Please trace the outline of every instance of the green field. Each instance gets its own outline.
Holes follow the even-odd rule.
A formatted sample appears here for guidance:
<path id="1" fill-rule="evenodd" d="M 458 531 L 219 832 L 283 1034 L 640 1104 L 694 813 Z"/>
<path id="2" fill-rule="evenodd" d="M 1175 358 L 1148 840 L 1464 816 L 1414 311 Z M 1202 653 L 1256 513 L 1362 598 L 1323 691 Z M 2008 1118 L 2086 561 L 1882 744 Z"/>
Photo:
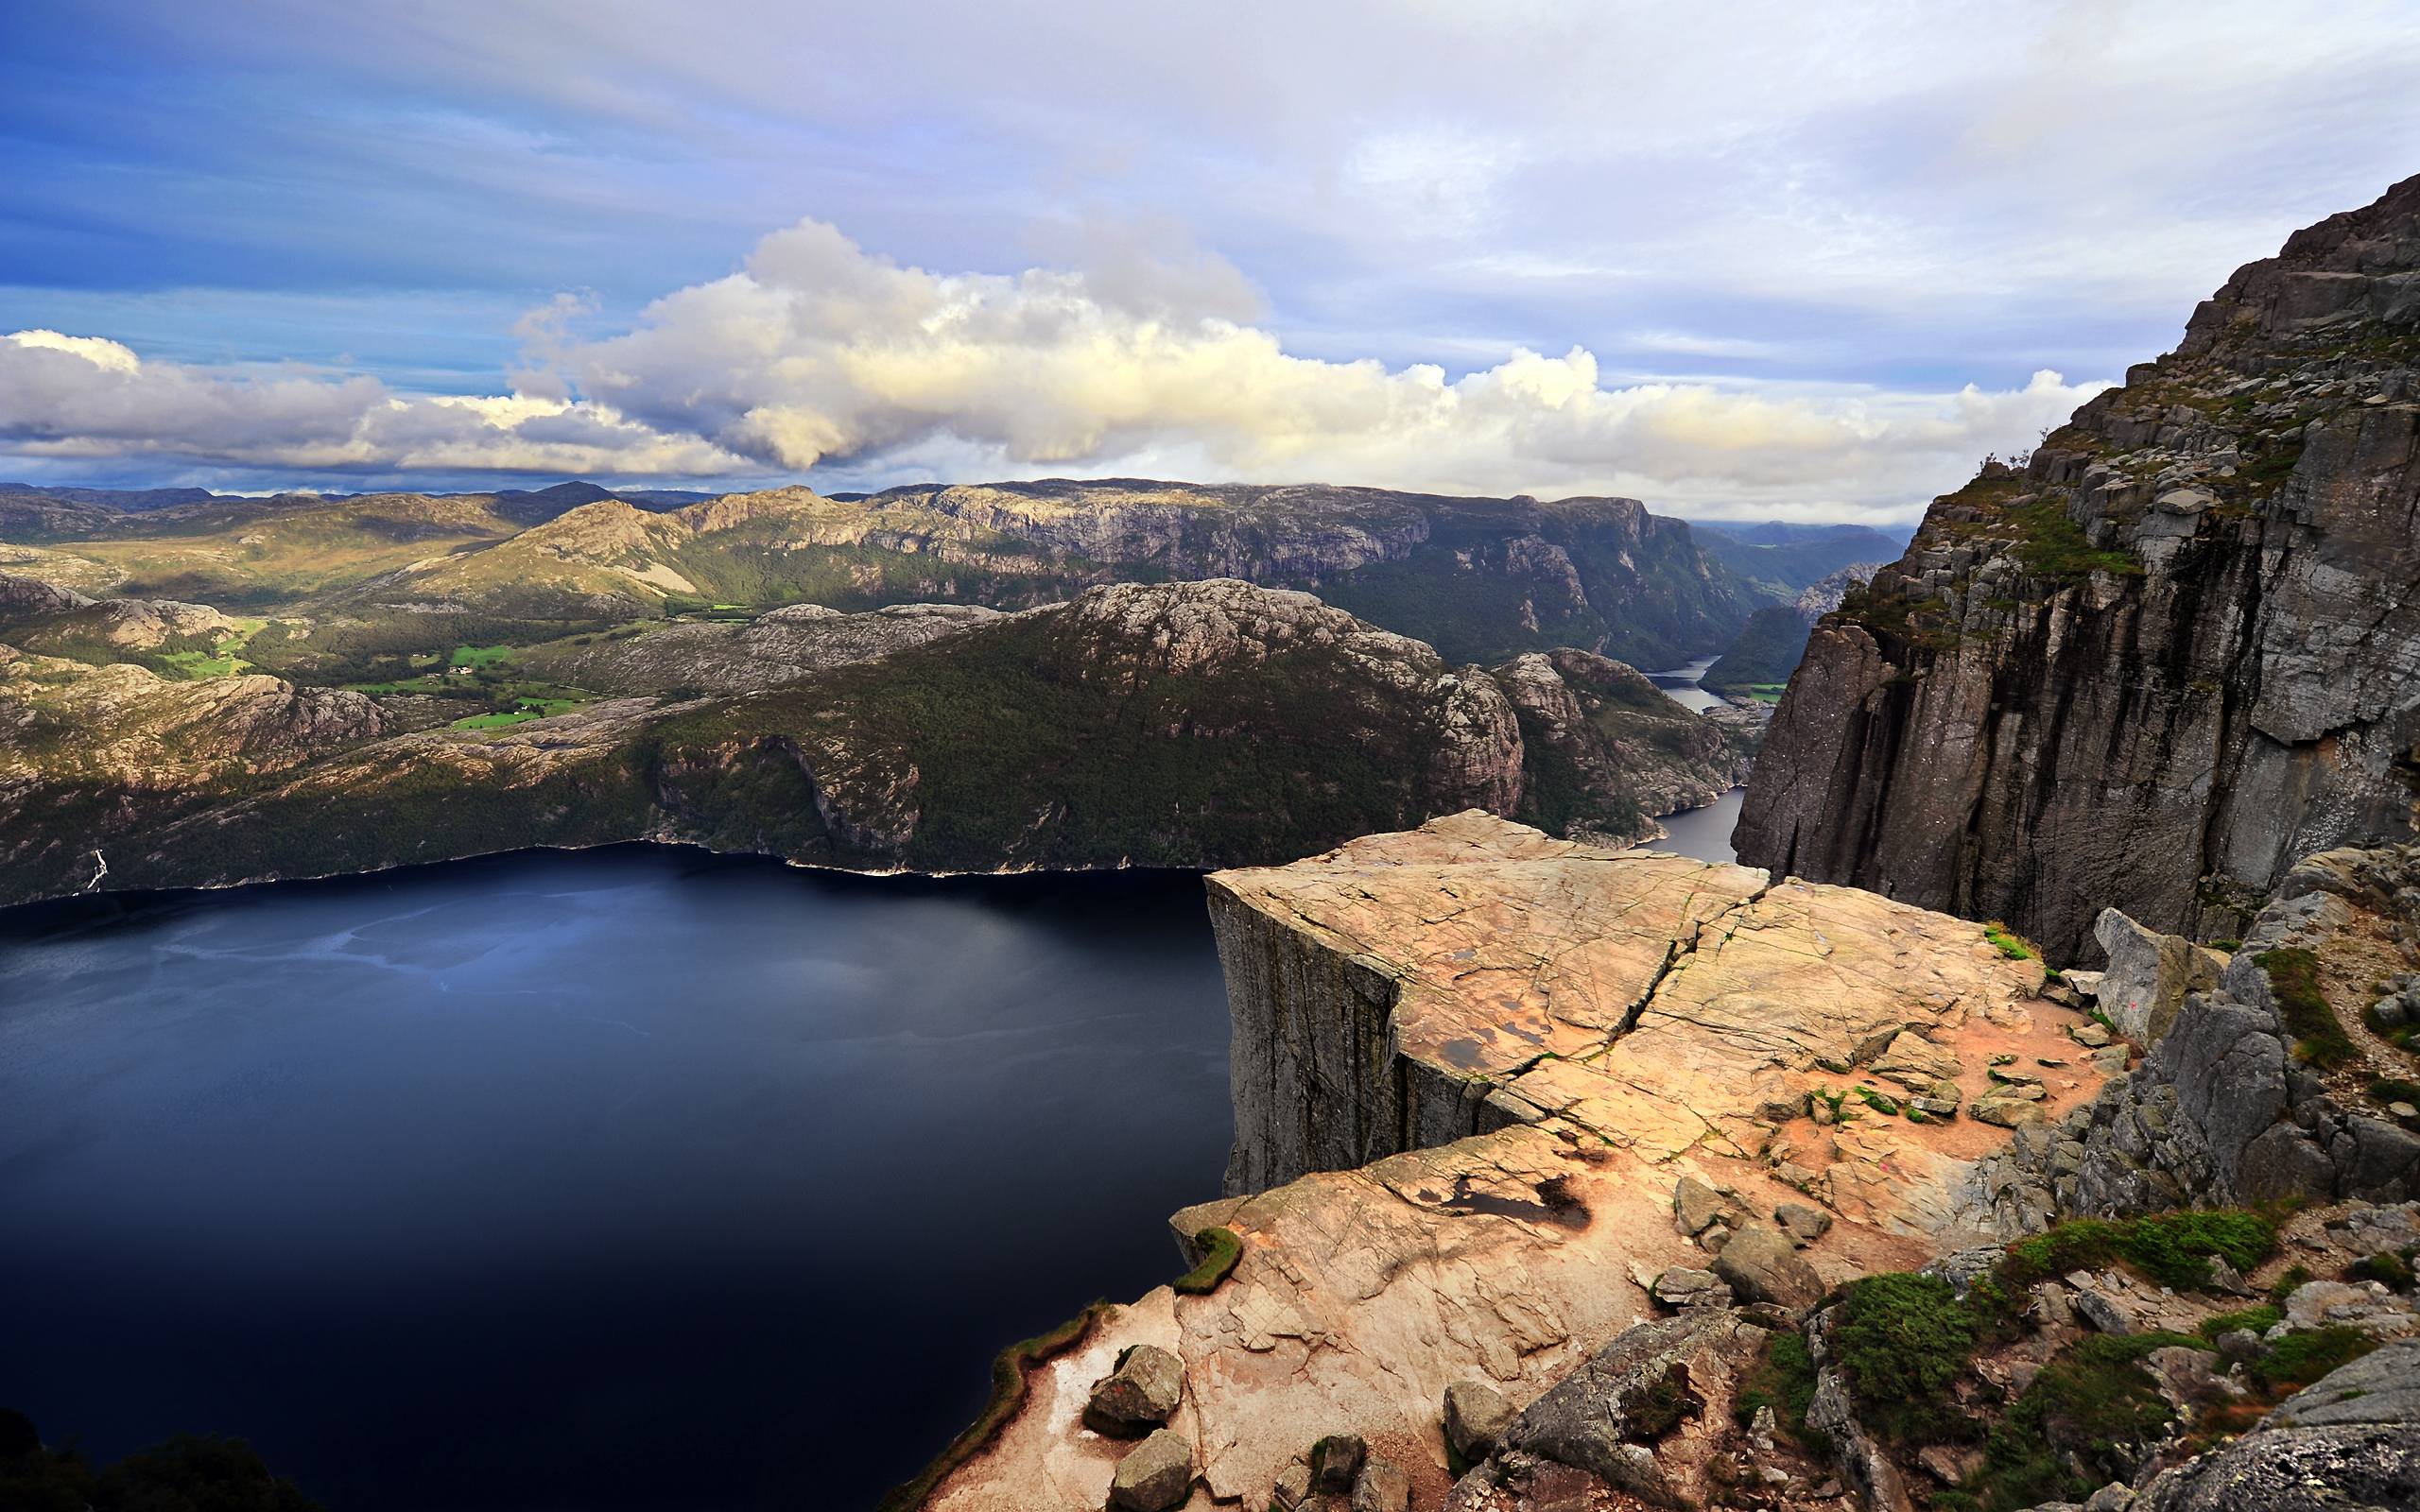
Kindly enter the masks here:
<path id="1" fill-rule="evenodd" d="M 587 695 L 566 696 L 560 690 L 554 696 L 529 696 L 520 697 L 512 708 L 493 710 L 450 722 L 449 728 L 469 730 L 494 730 L 571 712 L 591 700 Z"/>
<path id="2" fill-rule="evenodd" d="M 239 656 L 252 638 L 270 623 L 267 618 L 235 617 L 235 632 L 220 639 L 214 651 L 186 650 L 160 653 L 156 660 L 189 680 L 234 675 L 251 669 L 254 664 Z"/>
<path id="3" fill-rule="evenodd" d="M 448 665 L 478 669 L 498 667 L 508 662 L 514 652 L 510 645 L 498 644 L 487 646 L 458 645 L 454 652 Z"/>

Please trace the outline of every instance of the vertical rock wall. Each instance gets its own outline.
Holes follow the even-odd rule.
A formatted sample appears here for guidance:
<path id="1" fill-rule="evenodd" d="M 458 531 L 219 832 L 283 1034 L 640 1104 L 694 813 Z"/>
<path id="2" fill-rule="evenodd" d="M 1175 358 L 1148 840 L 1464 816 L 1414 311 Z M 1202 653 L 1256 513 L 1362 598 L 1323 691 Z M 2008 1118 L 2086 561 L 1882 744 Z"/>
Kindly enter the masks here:
<path id="1" fill-rule="evenodd" d="M 2300 858 L 2337 846 L 2409 836 L 2420 722 L 2420 178 L 2369 206 L 2296 233 L 2280 257 L 2247 266 L 2196 313 L 2177 352 L 2129 370 L 2126 386 L 2095 397 L 2016 469 L 1994 462 L 1962 490 L 1935 501 L 1907 554 L 1820 625 L 1771 727 L 1735 840 L 1742 862 L 2017 926 L 2064 960 L 2090 954 L 2092 920 L 2109 905 L 2163 931 L 2231 936 Z"/>

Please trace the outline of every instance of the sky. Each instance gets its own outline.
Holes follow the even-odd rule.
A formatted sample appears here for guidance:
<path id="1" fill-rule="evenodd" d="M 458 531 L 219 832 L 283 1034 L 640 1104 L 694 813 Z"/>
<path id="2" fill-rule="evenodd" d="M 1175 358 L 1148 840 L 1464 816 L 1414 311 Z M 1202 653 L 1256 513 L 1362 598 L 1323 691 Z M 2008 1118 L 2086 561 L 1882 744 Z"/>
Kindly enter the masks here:
<path id="1" fill-rule="evenodd" d="M 733 488 L 797 480 L 829 492 L 906 482 L 1100 475 L 1361 484 L 1457 492 L 1629 495 L 1693 516 L 1906 522 L 1990 452 L 2020 451 L 2127 367 L 2171 347 L 2194 303 L 2300 226 L 2368 202 L 2420 163 L 2420 4 L 1554 3 L 1136 3 L 640 4 L 633 0 L 9 2 L 0 9 L 0 479 L 219 490 L 530 487 L 579 475 L 624 487 Z"/>

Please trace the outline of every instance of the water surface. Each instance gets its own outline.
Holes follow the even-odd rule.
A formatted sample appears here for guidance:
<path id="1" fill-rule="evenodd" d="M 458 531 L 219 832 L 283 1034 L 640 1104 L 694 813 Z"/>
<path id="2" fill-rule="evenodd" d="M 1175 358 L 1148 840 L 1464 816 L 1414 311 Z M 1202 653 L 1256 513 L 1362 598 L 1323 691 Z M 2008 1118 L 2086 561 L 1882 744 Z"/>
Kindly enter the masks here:
<path id="1" fill-rule="evenodd" d="M 1676 702 L 1694 713 L 1703 713 L 1709 709 L 1721 706 L 1723 700 L 1701 687 L 1700 679 L 1720 658 L 1709 656 L 1692 662 L 1680 668 L 1646 674 L 1650 679 Z"/>
<path id="2" fill-rule="evenodd" d="M 1165 1215 L 1217 1193 L 1227 1144 L 1226 1015 L 1198 878 L 1140 875 L 938 881 L 821 876 L 685 851 L 629 848 L 463 863 L 352 881 L 0 913 L 0 1400 L 104 1460 L 178 1430 L 238 1433 L 337 1512 L 389 1509 L 861 1508 L 908 1474 L 979 1407 L 994 1349 L 1063 1320 L 1097 1296 L 1134 1297 L 1179 1269 Z"/>
<path id="3" fill-rule="evenodd" d="M 1737 859 L 1730 838 L 1738 819 L 1746 788 L 1742 786 L 1730 789 L 1710 805 L 1663 816 L 1657 820 L 1667 832 L 1666 837 L 1642 843 L 1644 848 L 1673 852 L 1709 862 L 1730 862 Z"/>

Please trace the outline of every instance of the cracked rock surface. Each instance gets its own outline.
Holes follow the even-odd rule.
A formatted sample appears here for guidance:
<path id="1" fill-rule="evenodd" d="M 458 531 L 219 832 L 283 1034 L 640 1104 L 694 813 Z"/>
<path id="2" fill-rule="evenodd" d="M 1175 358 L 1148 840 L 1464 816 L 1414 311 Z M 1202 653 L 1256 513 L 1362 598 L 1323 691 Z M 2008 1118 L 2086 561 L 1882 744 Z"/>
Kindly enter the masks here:
<path id="1" fill-rule="evenodd" d="M 1992 1056 L 2055 1057 L 2074 1014 L 2037 996 L 2039 963 L 2005 960 L 1974 925 L 1870 896 L 1664 854 L 1610 852 L 1468 812 L 1281 868 L 1218 873 L 1211 891 L 1235 1015 L 1238 1144 L 1233 1194 L 1174 1215 L 1176 1234 L 1221 1225 L 1242 1242 L 1235 1272 L 1208 1296 L 1153 1293 L 1032 1378 L 1027 1405 L 990 1448 L 943 1483 L 935 1512 L 1098 1503 L 1121 1447 L 1081 1429 L 1082 1403 L 1122 1348 L 1150 1342 L 1184 1361 L 1186 1391 L 1169 1425 L 1199 1445 L 1202 1495 L 1262 1506 L 1321 1435 L 1354 1434 L 1410 1476 L 1414 1505 L 1436 1506 L 1450 1485 L 1441 1403 L 1457 1382 L 1485 1383 L 1519 1411 L 1660 1307 L 1648 1288 L 1671 1270 L 1708 1270 L 1736 1234 L 1788 1203 L 1817 1208 L 1832 1220 L 1805 1248 L 1772 1240 L 1823 1286 L 1876 1269 L 1912 1267 L 1973 1237 L 1955 1196 L 1974 1160 L 2004 1146 L 2008 1133 L 1960 1118 L 1917 1124 L 1849 1101 L 1836 1123 L 1800 1114 L 1815 1091 L 1855 1087 L 1904 1035 L 1920 1037 L 1966 1097 L 1981 1093 Z M 2045 1101 L 2062 1111 L 2092 1094 L 2100 1076 L 2073 1066 L 2043 1071 Z M 1675 1216 L 1675 1188 L 1690 1178 L 1720 1199 L 1699 1238 Z M 1719 1331 L 1735 1310 L 1695 1307 Z"/>

